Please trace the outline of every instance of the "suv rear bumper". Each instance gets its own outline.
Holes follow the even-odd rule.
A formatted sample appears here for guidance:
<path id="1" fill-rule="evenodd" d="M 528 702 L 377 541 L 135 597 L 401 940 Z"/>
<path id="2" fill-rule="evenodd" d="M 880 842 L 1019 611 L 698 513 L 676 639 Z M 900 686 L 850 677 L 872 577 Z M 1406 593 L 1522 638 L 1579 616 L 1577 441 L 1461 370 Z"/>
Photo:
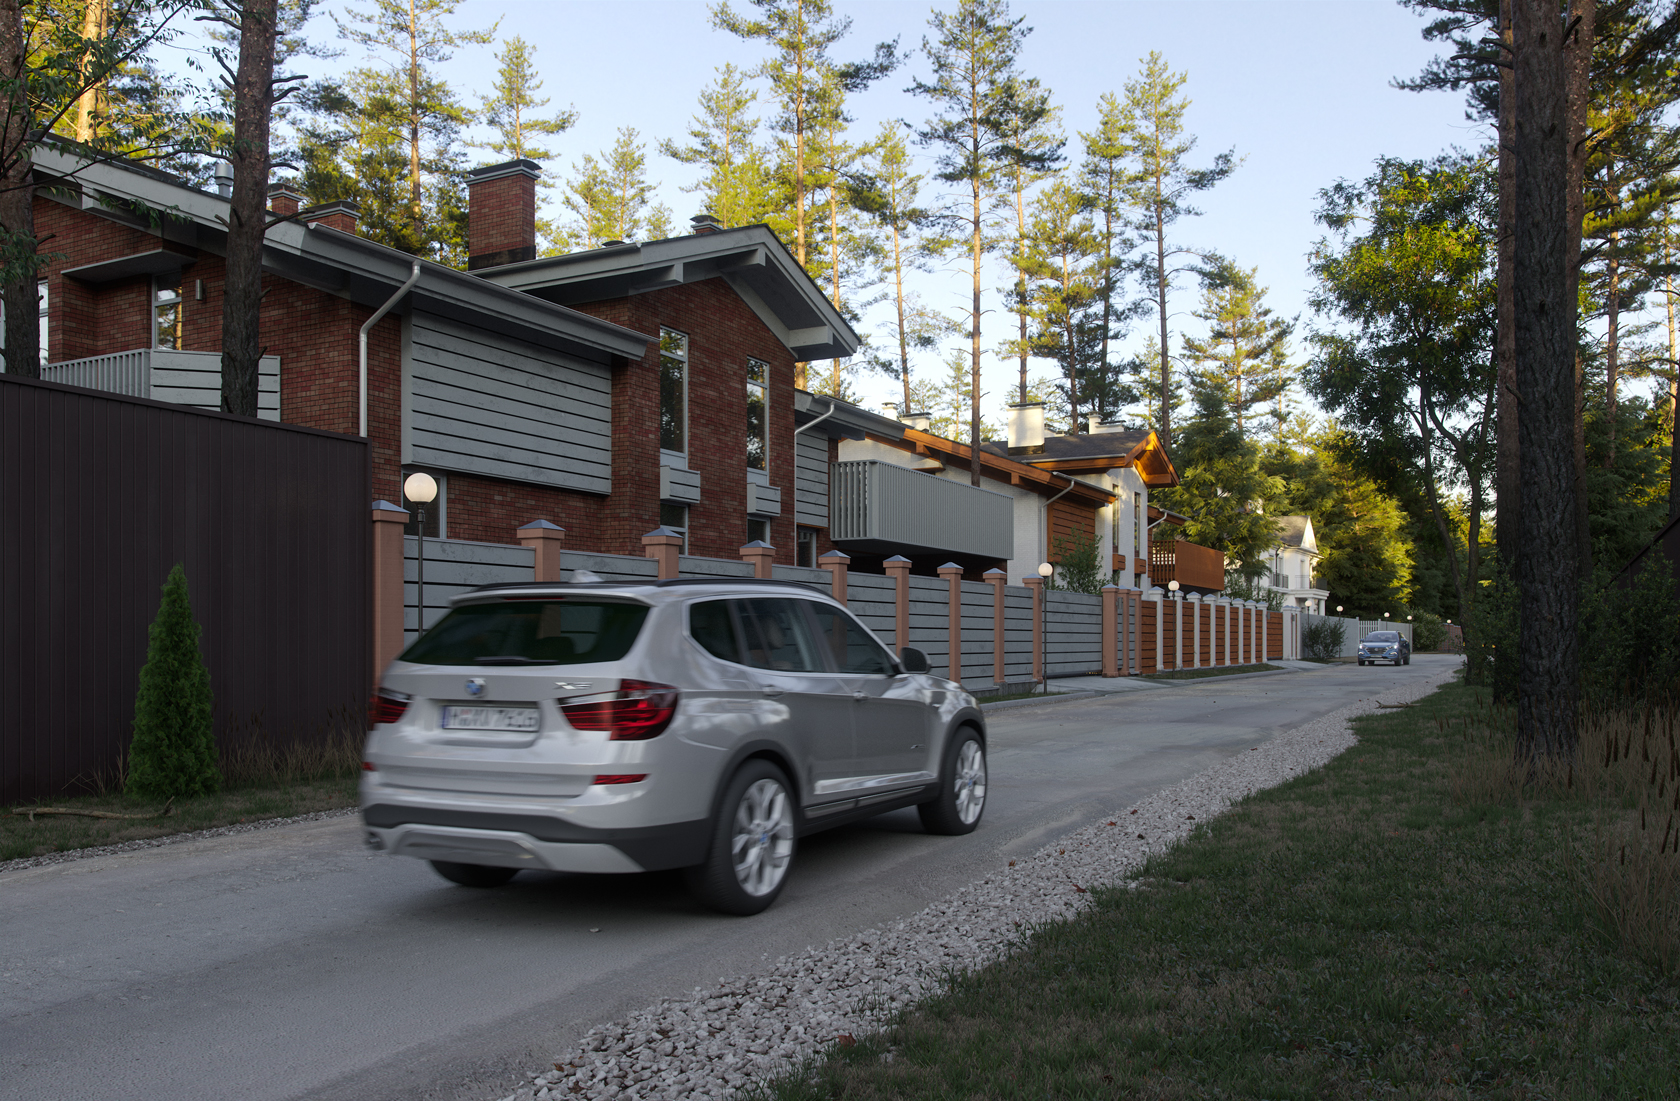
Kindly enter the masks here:
<path id="1" fill-rule="evenodd" d="M 546 816 L 375 803 L 362 809 L 370 840 L 386 851 L 425 859 L 498 866 L 596 873 L 624 873 L 686 867 L 705 861 L 711 830 L 706 820 L 636 828 L 592 828 Z"/>

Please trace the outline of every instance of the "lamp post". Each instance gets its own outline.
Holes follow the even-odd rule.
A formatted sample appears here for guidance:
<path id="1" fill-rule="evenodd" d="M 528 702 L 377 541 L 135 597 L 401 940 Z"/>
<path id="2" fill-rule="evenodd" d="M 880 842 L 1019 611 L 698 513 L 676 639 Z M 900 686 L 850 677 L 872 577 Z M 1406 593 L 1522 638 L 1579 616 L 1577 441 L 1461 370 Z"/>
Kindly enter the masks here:
<path id="1" fill-rule="evenodd" d="M 424 632 L 424 546 L 425 506 L 436 499 L 438 486 L 435 479 L 427 473 L 418 472 L 409 476 L 404 482 L 403 491 L 406 498 L 417 504 L 418 534 L 417 577 L 418 582 L 417 635 Z"/>
<path id="2" fill-rule="evenodd" d="M 1168 581 L 1167 588 L 1172 595 L 1172 599 L 1182 599 L 1180 591 L 1180 583 L 1175 579 Z"/>
<path id="3" fill-rule="evenodd" d="M 1040 633 L 1041 643 L 1041 675 L 1043 680 L 1045 694 L 1048 695 L 1048 653 L 1049 645 L 1047 624 L 1048 610 L 1048 590 L 1054 571 L 1054 565 L 1048 562 L 1042 562 L 1036 570 L 1044 582 L 1041 597 L 1043 611 L 1041 615 Z"/>

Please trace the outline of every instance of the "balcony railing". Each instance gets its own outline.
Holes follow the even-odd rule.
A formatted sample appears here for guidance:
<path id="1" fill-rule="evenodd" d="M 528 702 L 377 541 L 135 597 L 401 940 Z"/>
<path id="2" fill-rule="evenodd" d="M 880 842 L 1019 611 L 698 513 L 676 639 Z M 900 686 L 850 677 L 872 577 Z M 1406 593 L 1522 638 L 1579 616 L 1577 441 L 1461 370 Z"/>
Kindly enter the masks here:
<path id="1" fill-rule="evenodd" d="M 1010 497 L 884 462 L 865 460 L 834 463 L 831 480 L 831 538 L 838 544 L 893 553 L 923 551 L 972 555 L 1005 560 L 1014 554 L 1013 502 Z"/>
<path id="2" fill-rule="evenodd" d="M 220 410 L 221 353 L 145 348 L 46 364 L 42 369 L 42 378 L 51 381 L 211 410 Z M 259 361 L 258 418 L 279 421 L 279 356 L 268 356 Z"/>
<path id="3" fill-rule="evenodd" d="M 1152 584 L 1163 586 L 1176 579 L 1183 588 L 1204 592 L 1222 591 L 1225 583 L 1224 555 L 1218 551 L 1181 540 L 1153 540 L 1150 546 L 1151 555 L 1149 575 Z"/>

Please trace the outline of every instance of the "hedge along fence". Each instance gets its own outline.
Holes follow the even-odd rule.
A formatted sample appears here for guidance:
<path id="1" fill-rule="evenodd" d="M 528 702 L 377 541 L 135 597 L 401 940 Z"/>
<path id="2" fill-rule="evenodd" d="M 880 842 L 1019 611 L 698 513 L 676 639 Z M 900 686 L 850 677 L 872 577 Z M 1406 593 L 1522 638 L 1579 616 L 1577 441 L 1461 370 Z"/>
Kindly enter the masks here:
<path id="1" fill-rule="evenodd" d="M 1225 600 L 1171 600 L 1163 589 L 1112 588 L 1103 596 L 988 582 L 960 581 L 958 629 L 960 680 L 973 689 L 1039 680 L 1042 661 L 1051 677 L 1101 674 L 1107 649 L 1121 676 L 1257 661 L 1260 653 L 1277 658 L 1298 656 L 1298 633 L 1292 610 L 1267 614 L 1261 605 Z M 950 676 L 951 646 L 950 581 L 943 577 L 897 576 L 846 574 L 846 603 L 855 616 L 894 652 L 906 644 L 924 650 L 935 673 Z M 478 585 L 535 581 L 541 552 L 532 546 L 426 539 L 425 621 L 428 627 L 440 619 L 452 597 Z M 652 581 L 659 575 L 657 558 L 558 550 L 558 572 L 567 577 L 577 569 L 589 570 L 605 581 Z M 677 555 L 677 577 L 746 579 L 755 575 L 751 561 Z M 418 538 L 404 539 L 404 641 L 413 641 L 419 620 Z M 778 565 L 771 570 L 774 579 L 802 583 L 826 594 L 834 591 L 832 570 Z M 1113 599 L 1114 638 L 1104 638 L 1104 599 Z M 998 679 L 997 620 L 1002 603 L 1002 679 Z M 906 639 L 897 637 L 900 618 L 907 624 Z"/>

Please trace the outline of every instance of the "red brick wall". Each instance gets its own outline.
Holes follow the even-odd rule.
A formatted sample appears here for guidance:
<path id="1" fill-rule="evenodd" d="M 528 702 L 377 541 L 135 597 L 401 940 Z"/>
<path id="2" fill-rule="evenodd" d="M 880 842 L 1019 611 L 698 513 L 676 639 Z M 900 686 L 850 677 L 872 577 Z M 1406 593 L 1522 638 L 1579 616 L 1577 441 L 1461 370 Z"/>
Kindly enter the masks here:
<path id="1" fill-rule="evenodd" d="M 497 263 L 526 258 L 534 253 L 536 206 L 535 195 L 537 180 L 527 175 L 516 172 L 483 181 L 469 179 L 468 250 L 472 258 L 486 257 Z"/>

